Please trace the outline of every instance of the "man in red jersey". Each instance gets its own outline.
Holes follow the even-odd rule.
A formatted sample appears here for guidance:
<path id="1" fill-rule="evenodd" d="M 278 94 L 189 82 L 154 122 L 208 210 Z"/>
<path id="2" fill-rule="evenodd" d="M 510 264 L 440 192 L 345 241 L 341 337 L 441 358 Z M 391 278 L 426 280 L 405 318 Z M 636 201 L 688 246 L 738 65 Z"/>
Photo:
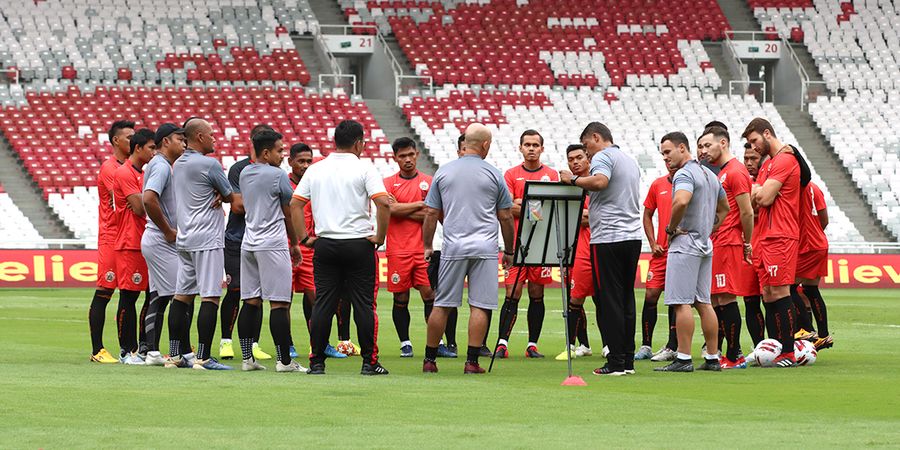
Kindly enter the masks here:
<path id="1" fill-rule="evenodd" d="M 120 120 L 112 124 L 108 134 L 114 153 L 102 164 L 98 178 L 99 209 L 97 286 L 89 310 L 89 326 L 92 344 L 91 361 L 102 363 L 119 363 L 118 359 L 110 354 L 103 345 L 102 338 L 107 305 L 117 285 L 114 243 L 117 233 L 117 226 L 113 196 L 113 176 L 117 168 L 128 158 L 130 137 L 134 134 L 134 121 Z"/>
<path id="2" fill-rule="evenodd" d="M 670 221 L 672 205 L 672 180 L 677 168 L 669 168 L 667 174 L 656 179 L 651 184 L 643 204 L 644 208 L 642 220 L 644 231 L 651 248 L 651 258 L 646 282 L 644 303 L 641 318 L 642 345 L 635 355 L 634 360 L 650 359 L 654 362 L 675 360 L 677 351 L 677 336 L 675 330 L 674 306 L 667 307 L 668 325 L 668 339 L 666 345 L 654 354 L 652 350 L 652 338 L 658 315 L 658 302 L 665 286 L 668 245 L 668 236 L 665 231 Z M 658 229 L 654 230 L 653 213 L 657 214 Z"/>
<path id="3" fill-rule="evenodd" d="M 791 147 L 782 143 L 777 137 L 771 124 L 765 119 L 755 117 L 741 134 L 761 156 L 768 156 L 769 160 L 760 169 L 757 180 L 760 187 L 754 187 L 751 196 L 751 202 L 759 206 L 759 221 L 754 233 L 759 233 L 757 271 L 759 275 L 766 315 L 766 323 L 769 336 L 779 340 L 782 345 L 782 353 L 773 361 L 777 367 L 793 367 L 796 363 L 793 350 L 794 340 L 792 326 L 793 318 L 790 285 L 794 283 L 796 271 L 799 234 L 799 220 L 801 167 Z"/>
<path id="4" fill-rule="evenodd" d="M 741 291 L 747 293 L 744 297 L 745 317 L 748 333 L 751 337 L 754 347 L 765 338 L 765 317 L 763 313 L 761 302 L 762 301 L 760 284 L 755 262 L 758 256 L 753 254 L 751 264 L 742 264 L 741 285 Z M 744 165 L 754 184 L 760 168 L 762 157 L 753 149 L 749 143 L 745 143 L 743 159 Z M 752 234 L 751 247 L 756 246 L 758 240 L 756 234 Z M 757 210 L 754 206 L 754 229 L 755 231 Z"/>
<path id="5" fill-rule="evenodd" d="M 391 213 L 386 244 L 388 291 L 393 294 L 392 318 L 400 343 L 400 357 L 413 357 L 413 349 L 409 334 L 410 320 L 409 305 L 411 288 L 418 290 L 424 305 L 424 314 L 426 323 L 433 308 L 434 296 L 427 274 L 428 262 L 421 257 L 423 253 L 422 224 L 425 217 L 425 207 L 424 200 L 432 183 L 432 177 L 418 171 L 416 164 L 419 154 L 415 142 L 406 137 L 396 139 L 392 144 L 393 157 L 400 170 L 395 174 L 384 179 L 385 188 L 392 198 L 390 207 Z"/>
<path id="6" fill-rule="evenodd" d="M 723 369 L 746 368 L 746 362 L 741 352 L 740 340 L 741 326 L 741 315 L 736 299 L 737 295 L 747 296 L 753 293 L 740 290 L 743 267 L 752 264 L 751 257 L 752 253 L 751 240 L 753 224 L 753 211 L 750 203 L 751 179 L 745 167 L 731 154 L 729 133 L 723 128 L 714 126 L 705 129 L 700 138 L 700 146 L 707 155 L 710 162 L 720 168 L 718 175 L 719 182 L 725 191 L 729 206 L 729 210 L 723 222 L 712 235 L 713 250 L 711 290 L 713 308 L 716 312 L 719 324 L 718 348 L 722 348 L 723 339 L 728 341 L 725 356 L 720 362 Z"/>
<path id="7" fill-rule="evenodd" d="M 505 276 L 506 289 L 505 300 L 500 312 L 499 343 L 497 347 L 497 357 L 508 358 L 508 340 L 518 315 L 518 302 L 521 297 L 522 289 L 527 282 L 528 286 L 529 304 L 527 316 L 529 340 L 525 352 L 526 358 L 543 358 L 542 354 L 538 352 L 537 343 L 541 333 L 545 312 L 545 306 L 543 302 L 544 287 L 552 281 L 550 267 L 510 267 Z M 520 150 L 524 159 L 523 163 L 506 171 L 504 178 L 513 200 L 512 213 L 516 221 L 515 226 L 518 230 L 518 220 L 520 216 L 526 181 L 559 181 L 558 172 L 542 164 L 541 157 L 544 149 L 543 138 L 537 131 L 528 129 L 520 137 Z"/>
<path id="8" fill-rule="evenodd" d="M 120 291 L 117 320 L 120 349 L 120 360 L 123 364 L 144 365 L 144 356 L 140 354 L 136 332 L 139 324 L 143 343 L 144 324 L 138 322 L 135 309 L 137 299 L 141 292 L 148 289 L 148 270 L 146 262 L 141 252 L 141 239 L 146 226 L 146 215 L 142 199 L 143 189 L 143 168 L 156 153 L 155 132 L 144 128 L 137 131 L 130 139 L 130 155 L 114 173 L 113 188 L 118 227 L 118 233 L 115 240 L 117 285 Z M 145 315 L 149 296 L 145 294 L 144 308 L 141 313 L 141 322 Z"/>
<path id="9" fill-rule="evenodd" d="M 590 257 L 590 229 L 588 219 L 588 210 L 585 206 L 583 210 L 576 249 L 575 261 L 569 275 L 570 291 L 567 316 L 567 324 L 570 350 L 572 358 L 588 356 L 592 355 L 587 333 L 587 320 L 585 311 L 583 306 L 586 298 L 594 294 L 593 288 L 592 267 Z M 574 175 L 581 176 L 590 176 L 590 160 L 581 144 L 568 145 L 566 152 L 569 171 Z M 568 359 L 567 351 L 563 351 L 554 359 L 564 361 Z M 576 336 L 581 346 L 575 347 Z"/>
<path id="10" fill-rule="evenodd" d="M 824 231 L 829 221 L 823 192 L 815 183 L 811 182 L 801 190 L 800 207 L 800 234 L 796 283 L 791 286 L 791 292 L 794 303 L 798 308 L 801 328 L 795 338 L 813 340 L 817 350 L 834 346 L 828 328 L 826 306 L 818 287 L 821 277 L 827 275 L 828 240 Z M 802 284 L 802 294 L 808 299 L 811 313 L 807 310 L 807 305 L 800 297 L 798 288 Z M 818 333 L 809 333 L 812 329 L 812 320 L 810 316 L 814 316 L 818 327 Z"/>

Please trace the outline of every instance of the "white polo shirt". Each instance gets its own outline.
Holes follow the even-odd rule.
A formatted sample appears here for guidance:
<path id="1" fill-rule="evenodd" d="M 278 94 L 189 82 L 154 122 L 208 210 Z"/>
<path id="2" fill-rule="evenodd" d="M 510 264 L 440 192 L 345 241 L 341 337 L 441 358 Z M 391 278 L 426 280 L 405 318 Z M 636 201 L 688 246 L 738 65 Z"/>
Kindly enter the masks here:
<path id="1" fill-rule="evenodd" d="M 370 200 L 387 194 L 382 178 L 373 164 L 366 160 L 360 160 L 355 154 L 333 152 L 324 159 L 310 166 L 295 189 L 293 197 L 310 202 L 315 226 L 316 236 L 331 239 L 352 239 L 363 238 L 373 235 L 374 231 L 370 217 Z"/>

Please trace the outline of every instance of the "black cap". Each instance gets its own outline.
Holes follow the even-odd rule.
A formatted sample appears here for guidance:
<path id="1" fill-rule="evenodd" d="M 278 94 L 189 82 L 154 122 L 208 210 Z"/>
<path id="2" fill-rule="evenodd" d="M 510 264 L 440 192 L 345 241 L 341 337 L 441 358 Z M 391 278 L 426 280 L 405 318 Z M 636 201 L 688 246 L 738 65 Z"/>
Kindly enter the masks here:
<path id="1" fill-rule="evenodd" d="M 156 130 L 155 137 L 155 143 L 158 147 L 163 139 L 173 134 L 184 134 L 185 130 L 172 123 L 164 123 Z"/>

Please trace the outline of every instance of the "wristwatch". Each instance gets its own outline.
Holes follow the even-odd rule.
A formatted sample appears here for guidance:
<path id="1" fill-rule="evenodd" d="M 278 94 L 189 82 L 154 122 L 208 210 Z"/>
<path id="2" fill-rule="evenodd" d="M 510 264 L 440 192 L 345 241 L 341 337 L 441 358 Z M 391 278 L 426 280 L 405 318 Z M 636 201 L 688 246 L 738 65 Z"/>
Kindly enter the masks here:
<path id="1" fill-rule="evenodd" d="M 571 178 L 570 183 L 573 186 L 577 186 L 577 180 L 579 177 L 580 176 L 576 175 Z"/>
<path id="2" fill-rule="evenodd" d="M 305 238 L 300 241 L 300 245 L 304 245 L 305 246 L 308 241 L 310 237 L 308 234 Z"/>
<path id="3" fill-rule="evenodd" d="M 670 230 L 669 226 L 666 226 L 665 231 L 667 235 L 671 237 L 672 236 L 675 234 L 675 230 Z"/>

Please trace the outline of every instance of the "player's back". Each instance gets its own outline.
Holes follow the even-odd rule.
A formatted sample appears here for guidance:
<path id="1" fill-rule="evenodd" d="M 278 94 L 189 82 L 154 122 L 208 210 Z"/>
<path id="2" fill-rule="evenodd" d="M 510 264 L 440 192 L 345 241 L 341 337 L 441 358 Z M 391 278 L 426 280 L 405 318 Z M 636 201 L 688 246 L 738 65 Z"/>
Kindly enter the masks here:
<path id="1" fill-rule="evenodd" d="M 609 183 L 606 189 L 591 193 L 590 209 L 592 218 L 592 243 L 609 243 L 641 239 L 640 186 L 640 169 L 636 160 L 617 146 L 611 146 L 595 154 L 591 161 L 591 175 L 603 174 L 608 177 Z"/>
<path id="2" fill-rule="evenodd" d="M 203 155 L 192 149 L 186 149 L 182 156 L 176 161 L 173 168 L 174 186 L 178 191 L 177 218 L 179 227 L 176 242 L 177 249 L 195 251 L 224 248 L 224 239 L 225 217 L 222 209 L 213 207 L 217 194 L 221 191 L 230 193 L 231 189 L 217 160 Z"/>
<path id="3" fill-rule="evenodd" d="M 115 213 L 116 208 L 112 192 L 115 172 L 121 164 L 114 156 L 110 156 L 107 160 L 103 162 L 100 168 L 98 179 L 98 195 L 99 199 L 98 212 L 98 243 L 113 244 L 117 234 L 117 216 Z"/>
<path id="4" fill-rule="evenodd" d="M 828 249 L 828 240 L 819 220 L 819 211 L 826 209 L 826 205 L 823 192 L 814 182 L 810 182 L 801 192 L 799 218 L 800 223 L 799 246 L 800 254 L 812 250 L 823 250 Z"/>
<path id="5" fill-rule="evenodd" d="M 225 240 L 230 243 L 237 244 L 241 243 L 245 230 L 245 214 L 232 211 L 228 214 L 225 233 Z M 233 191 L 240 194 L 239 180 L 242 171 L 252 163 L 250 158 L 248 157 L 233 164 L 229 169 L 227 177 Z"/>
<path id="6" fill-rule="evenodd" d="M 287 235 L 282 207 L 290 201 L 292 192 L 286 173 L 279 168 L 260 163 L 254 163 L 245 168 L 240 175 L 239 183 L 244 203 L 245 212 L 244 217 L 246 225 L 242 243 L 242 250 L 258 250 L 287 249 Z"/>

